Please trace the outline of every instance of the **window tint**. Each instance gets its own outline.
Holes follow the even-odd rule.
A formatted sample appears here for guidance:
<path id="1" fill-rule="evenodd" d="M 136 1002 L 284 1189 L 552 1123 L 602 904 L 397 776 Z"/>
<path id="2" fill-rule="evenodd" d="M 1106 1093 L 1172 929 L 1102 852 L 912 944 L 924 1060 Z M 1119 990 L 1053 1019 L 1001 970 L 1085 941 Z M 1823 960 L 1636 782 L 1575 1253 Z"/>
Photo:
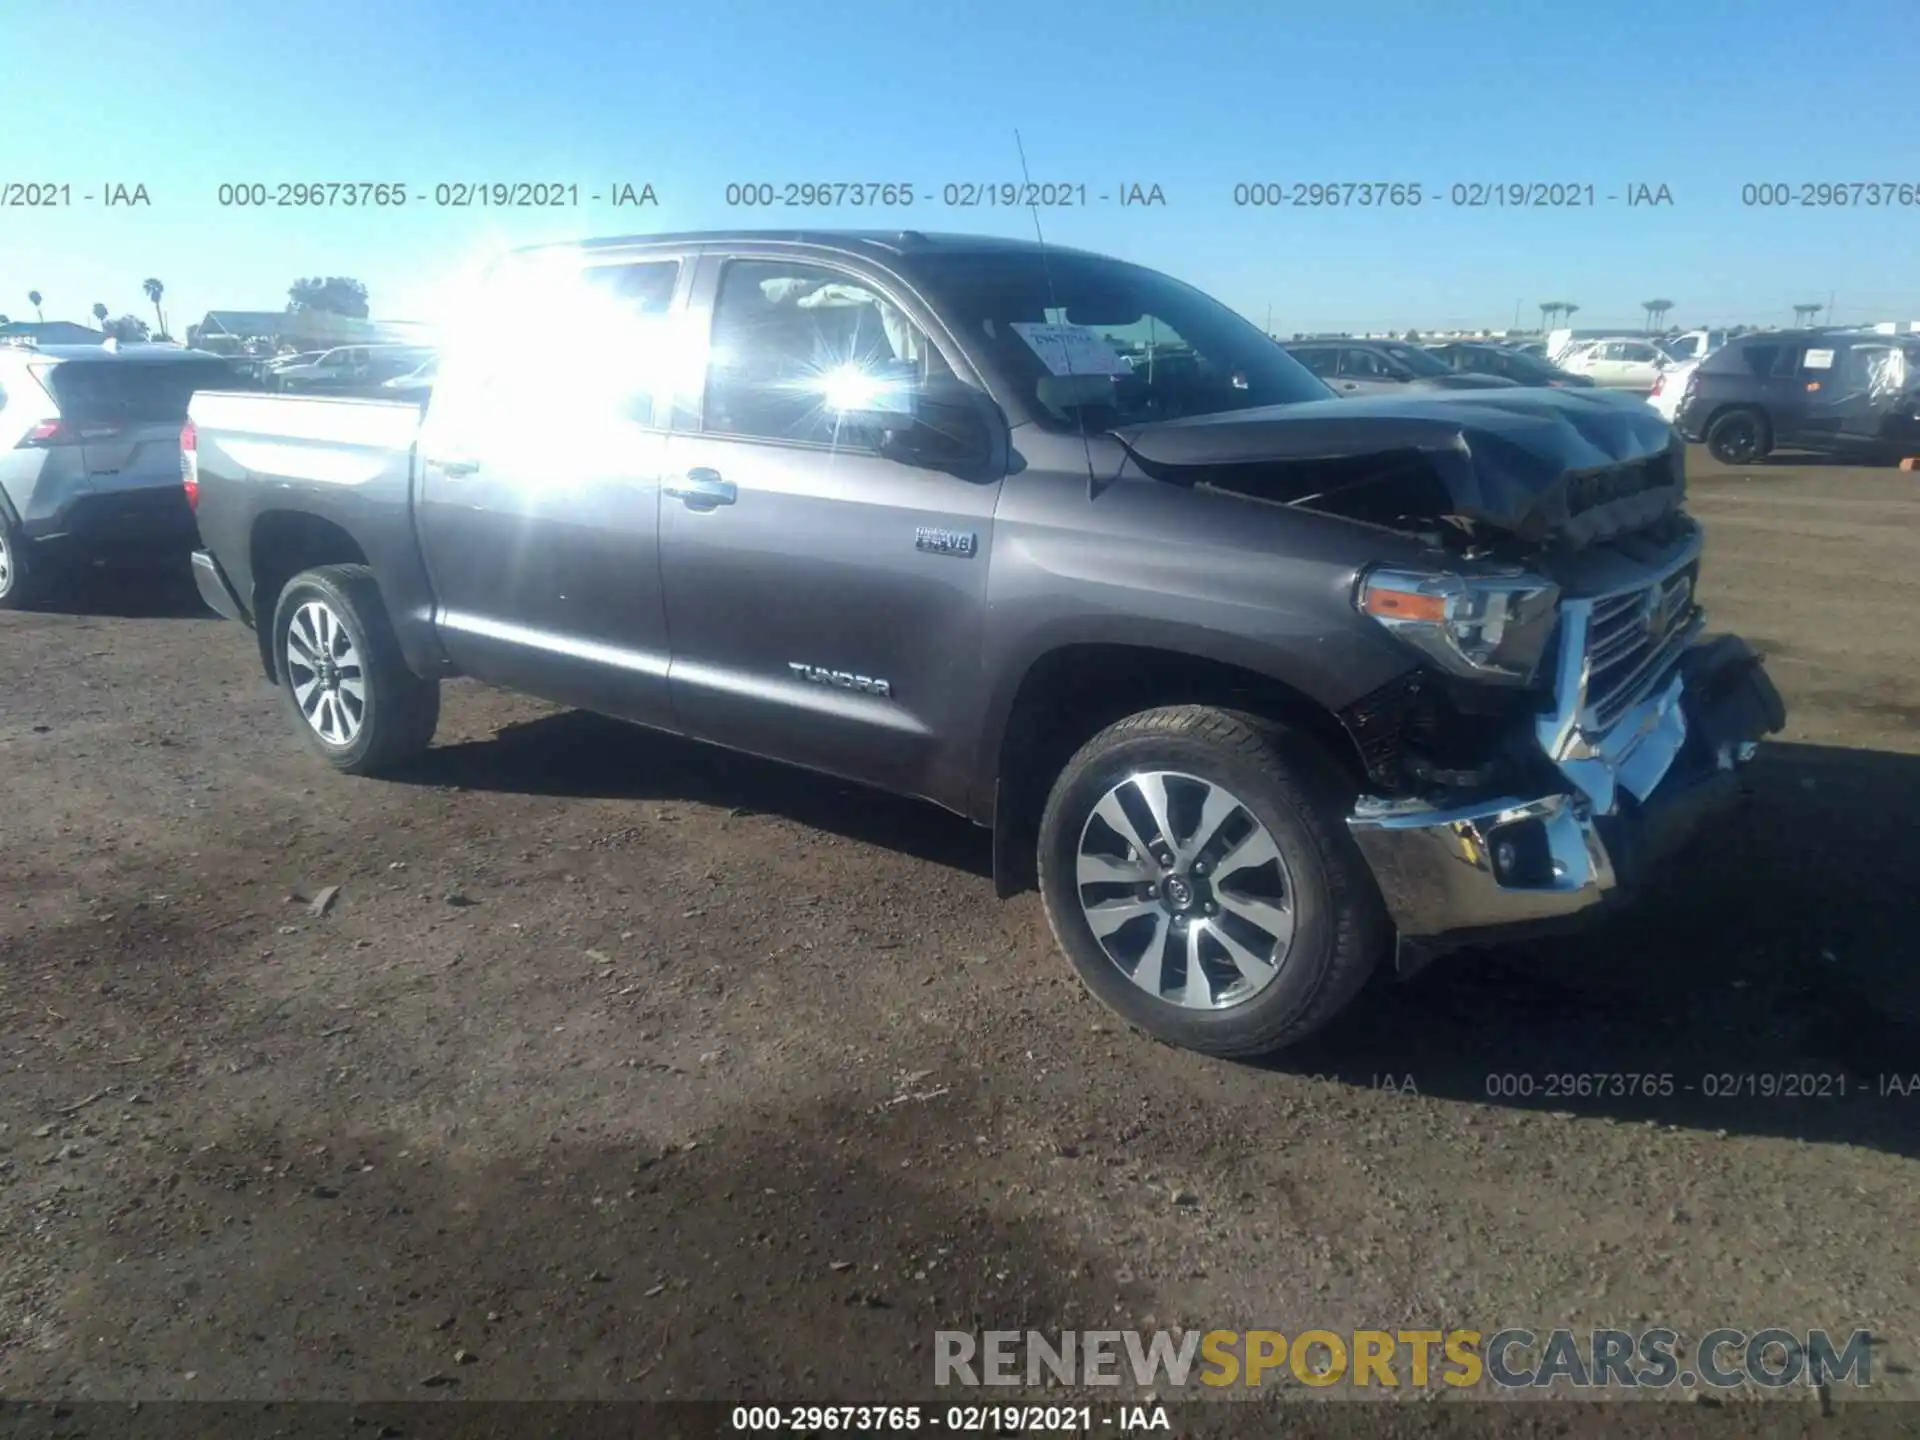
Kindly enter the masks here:
<path id="1" fill-rule="evenodd" d="M 216 358 L 203 361 L 172 361 L 143 364 L 135 361 L 69 361 L 52 367 L 47 379 L 63 418 L 70 420 L 125 424 L 184 422 L 190 398 L 196 390 L 224 390 L 240 388 L 230 366 Z"/>
<path id="2" fill-rule="evenodd" d="M 1783 348 L 1777 341 L 1731 346 L 1712 362 L 1714 369 L 1742 371 L 1755 376 L 1766 376 L 1771 372 Z"/>
<path id="3" fill-rule="evenodd" d="M 1410 372 L 1417 376 L 1439 376 L 1447 373 L 1450 367 L 1426 350 L 1409 344 L 1390 344 L 1381 346 L 1374 352 L 1383 357 L 1390 373 Z"/>
<path id="4" fill-rule="evenodd" d="M 823 267 L 782 262 L 735 261 L 724 269 L 713 322 L 703 417 L 704 431 L 798 443 L 849 445 L 850 440 L 824 401 L 836 381 L 844 376 L 871 376 L 903 366 L 919 383 L 947 368 L 925 335 L 887 298 L 843 273 Z"/>
<path id="5" fill-rule="evenodd" d="M 1387 360 L 1370 350 L 1350 349 L 1341 352 L 1339 373 L 1344 376 L 1375 379 L 1397 379 L 1395 370 Z"/>
<path id="6" fill-rule="evenodd" d="M 1290 352 L 1297 361 L 1315 374 L 1323 377 L 1332 376 L 1335 372 L 1338 352 L 1326 349 L 1298 349 Z"/>

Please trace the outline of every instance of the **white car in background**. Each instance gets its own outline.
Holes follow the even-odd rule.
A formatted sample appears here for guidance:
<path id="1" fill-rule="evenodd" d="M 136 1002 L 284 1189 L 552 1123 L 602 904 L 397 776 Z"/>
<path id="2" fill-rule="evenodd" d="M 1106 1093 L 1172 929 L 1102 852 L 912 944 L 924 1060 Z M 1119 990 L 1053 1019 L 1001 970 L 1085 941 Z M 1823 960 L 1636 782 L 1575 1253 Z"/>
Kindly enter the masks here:
<path id="1" fill-rule="evenodd" d="M 1675 423 L 1679 408 L 1685 396 L 1694 373 L 1701 362 L 1702 357 L 1679 362 L 1669 367 L 1658 376 L 1646 402 L 1670 424 Z"/>
<path id="2" fill-rule="evenodd" d="M 1652 390 L 1656 382 L 1671 363 L 1666 355 L 1649 340 L 1620 338 L 1594 341 L 1577 347 L 1555 362 L 1569 372 L 1588 376 L 1597 386 L 1646 394 Z"/>
<path id="3" fill-rule="evenodd" d="M 1728 337 L 1724 329 L 1700 329 L 1681 333 L 1657 342 L 1659 347 L 1674 363 L 1695 362 L 1702 360 L 1725 344 Z"/>

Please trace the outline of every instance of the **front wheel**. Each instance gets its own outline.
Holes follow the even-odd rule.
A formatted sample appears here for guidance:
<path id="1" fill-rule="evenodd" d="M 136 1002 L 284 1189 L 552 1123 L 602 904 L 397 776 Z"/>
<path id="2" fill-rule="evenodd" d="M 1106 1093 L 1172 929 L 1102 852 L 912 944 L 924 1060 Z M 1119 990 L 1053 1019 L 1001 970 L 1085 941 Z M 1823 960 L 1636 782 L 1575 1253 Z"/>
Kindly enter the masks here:
<path id="1" fill-rule="evenodd" d="M 1343 821 L 1351 796 L 1331 761 L 1306 739 L 1249 715 L 1199 705 L 1144 711 L 1105 729 L 1075 754 L 1055 784 L 1040 824 L 1039 866 L 1042 895 L 1055 936 L 1090 992 L 1125 1019 L 1169 1043 L 1217 1056 L 1246 1057 L 1278 1051 L 1324 1026 L 1358 994 L 1386 947 L 1391 931 L 1374 882 Z"/>
<path id="2" fill-rule="evenodd" d="M 428 748 L 439 719 L 439 684 L 415 675 L 405 663 L 371 570 L 361 565 L 337 565 L 302 572 L 286 585 L 276 606 L 273 635 L 275 665 L 285 703 L 305 742 L 333 768 L 349 774 L 372 774 L 393 768 Z"/>

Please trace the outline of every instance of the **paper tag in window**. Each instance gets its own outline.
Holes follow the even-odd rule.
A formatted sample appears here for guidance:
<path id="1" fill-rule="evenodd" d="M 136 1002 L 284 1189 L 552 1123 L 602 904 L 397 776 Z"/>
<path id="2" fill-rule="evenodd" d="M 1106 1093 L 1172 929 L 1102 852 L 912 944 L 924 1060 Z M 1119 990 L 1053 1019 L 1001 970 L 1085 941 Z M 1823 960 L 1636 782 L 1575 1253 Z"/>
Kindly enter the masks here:
<path id="1" fill-rule="evenodd" d="M 1013 322 L 1012 327 L 1054 375 L 1124 375 L 1132 373 L 1132 368 L 1110 343 L 1082 325 Z"/>
<path id="2" fill-rule="evenodd" d="M 1803 369 L 1823 369 L 1832 368 L 1834 361 L 1835 351 L 1831 349 L 1823 349 L 1813 350 L 1809 349 L 1806 353 L 1803 363 Z"/>

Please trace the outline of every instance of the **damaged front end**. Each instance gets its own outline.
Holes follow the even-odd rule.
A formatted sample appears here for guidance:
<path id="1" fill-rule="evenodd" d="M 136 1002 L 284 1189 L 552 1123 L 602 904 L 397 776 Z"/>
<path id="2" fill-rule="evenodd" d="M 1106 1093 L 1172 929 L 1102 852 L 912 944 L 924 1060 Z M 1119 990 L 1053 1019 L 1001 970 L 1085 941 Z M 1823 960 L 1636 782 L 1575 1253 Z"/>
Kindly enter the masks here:
<path id="1" fill-rule="evenodd" d="M 1360 748 L 1371 785 L 1348 821 L 1400 933 L 1402 970 L 1410 970 L 1445 950 L 1563 923 L 1631 892 L 1709 817 L 1738 799 L 1741 767 L 1752 759 L 1760 739 L 1784 725 L 1784 705 L 1752 649 L 1736 637 L 1704 638 L 1706 617 L 1695 596 L 1701 546 L 1700 530 L 1689 521 L 1593 549 L 1539 558 L 1556 583 L 1553 634 L 1526 686 L 1501 688 L 1419 670 L 1351 707 L 1341 717 Z"/>
<path id="2" fill-rule="evenodd" d="M 1121 436 L 1144 471 L 1157 478 L 1390 532 L 1395 560 L 1356 576 L 1353 605 L 1405 643 L 1418 665 L 1339 715 L 1363 758 L 1367 786 L 1348 821 L 1400 934 L 1403 972 L 1446 949 L 1569 921 L 1632 889 L 1708 815 L 1733 800 L 1760 738 L 1783 727 L 1785 707 L 1753 651 L 1733 636 L 1709 641 L 1695 593 L 1703 536 L 1685 510 L 1685 445 L 1650 406 L 1603 392 L 1518 390 L 1381 402 L 1339 401 L 1157 425 Z"/>

